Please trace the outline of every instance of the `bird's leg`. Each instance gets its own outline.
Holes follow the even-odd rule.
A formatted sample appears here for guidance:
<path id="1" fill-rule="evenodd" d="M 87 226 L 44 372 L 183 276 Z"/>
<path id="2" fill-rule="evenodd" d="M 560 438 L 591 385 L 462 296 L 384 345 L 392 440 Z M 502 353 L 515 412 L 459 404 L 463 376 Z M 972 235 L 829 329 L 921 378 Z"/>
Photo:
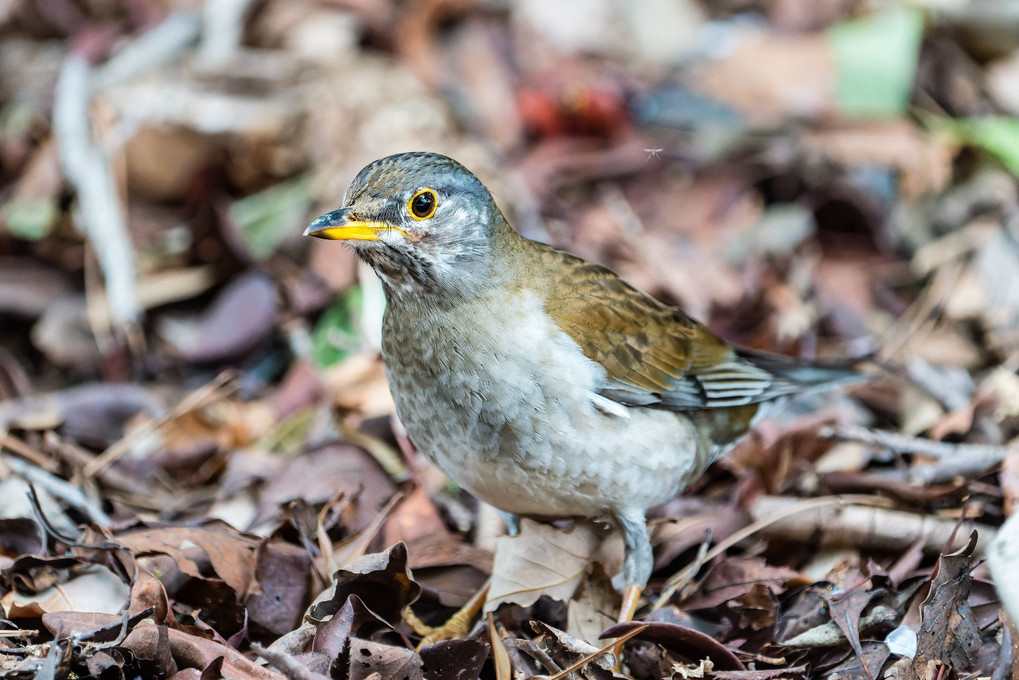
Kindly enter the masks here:
<path id="1" fill-rule="evenodd" d="M 632 620 L 637 608 L 643 590 L 640 586 L 629 584 L 626 587 L 618 621 L 620 623 L 628 622 Z"/>
<path id="2" fill-rule="evenodd" d="M 436 627 L 429 626 L 420 620 L 413 612 L 409 606 L 404 609 L 403 614 L 404 619 L 422 639 L 418 647 L 444 640 L 466 638 L 470 632 L 470 624 L 484 604 L 490 585 L 490 580 L 459 610 L 444 623 Z"/>
<path id="3" fill-rule="evenodd" d="M 621 622 L 632 620 L 640 593 L 649 580 L 653 567 L 653 554 L 647 527 L 646 518 L 643 511 L 616 514 L 615 518 L 623 534 L 624 542 L 624 559 L 623 578 L 626 588 L 626 594 L 620 617 Z"/>
<path id="4" fill-rule="evenodd" d="M 653 553 L 647 528 L 646 517 L 643 511 L 616 514 L 615 519 L 623 533 L 624 543 L 624 563 L 622 576 L 625 584 L 625 592 L 618 622 L 627 622 L 632 620 L 637 608 L 642 591 L 649 579 L 653 568 Z M 613 649 L 617 667 L 621 664 L 622 643 L 618 643 Z"/>
<path id="5" fill-rule="evenodd" d="M 514 537 L 518 536 L 520 532 L 520 517 L 517 515 L 497 509 L 497 511 L 502 518 L 506 526 L 507 535 Z"/>

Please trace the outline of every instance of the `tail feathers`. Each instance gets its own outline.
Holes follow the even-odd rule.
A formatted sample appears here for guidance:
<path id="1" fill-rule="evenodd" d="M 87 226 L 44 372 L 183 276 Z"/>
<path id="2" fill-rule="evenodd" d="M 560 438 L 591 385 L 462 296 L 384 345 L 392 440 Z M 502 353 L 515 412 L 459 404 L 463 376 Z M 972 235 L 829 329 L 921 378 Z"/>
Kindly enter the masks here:
<path id="1" fill-rule="evenodd" d="M 809 390 L 834 388 L 867 381 L 868 376 L 848 367 L 831 364 L 800 363 L 788 357 L 762 353 L 742 349 L 737 352 L 742 359 L 772 374 L 776 378 L 778 383 L 786 383 L 790 393 L 795 393 L 797 387 Z"/>

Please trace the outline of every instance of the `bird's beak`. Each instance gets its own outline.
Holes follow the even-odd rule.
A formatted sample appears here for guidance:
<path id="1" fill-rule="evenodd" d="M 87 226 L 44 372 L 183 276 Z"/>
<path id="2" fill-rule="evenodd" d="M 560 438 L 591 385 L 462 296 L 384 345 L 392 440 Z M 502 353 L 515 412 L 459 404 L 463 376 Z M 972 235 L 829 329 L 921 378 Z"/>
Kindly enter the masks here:
<path id="1" fill-rule="evenodd" d="M 350 208 L 342 208 L 325 214 L 313 221 L 304 231 L 304 235 L 330 240 L 381 240 L 379 233 L 386 231 L 396 231 L 404 234 L 403 230 L 383 222 L 360 220 L 355 216 Z"/>

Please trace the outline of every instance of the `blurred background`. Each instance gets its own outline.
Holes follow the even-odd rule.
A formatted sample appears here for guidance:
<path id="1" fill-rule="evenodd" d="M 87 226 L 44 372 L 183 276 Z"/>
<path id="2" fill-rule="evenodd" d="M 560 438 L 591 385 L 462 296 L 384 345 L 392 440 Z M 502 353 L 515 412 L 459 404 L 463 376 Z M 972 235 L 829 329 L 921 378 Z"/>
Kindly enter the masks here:
<path id="1" fill-rule="evenodd" d="M 347 184 L 364 164 L 389 153 L 427 149 L 455 157 L 482 178 L 519 232 L 613 268 L 636 286 L 683 308 L 735 343 L 804 358 L 873 357 L 883 376 L 822 417 L 765 431 L 717 466 L 668 516 L 700 517 L 720 539 L 752 521 L 743 512 L 764 494 L 869 493 L 951 527 L 960 515 L 997 526 L 1019 496 L 1019 421 L 1019 6 L 1006 0 L 271 0 L 0 0 L 0 444 L 5 465 L 0 480 L 0 500 L 0 568 L 45 548 L 24 498 L 26 479 L 50 479 L 49 520 L 66 533 L 82 522 L 219 519 L 275 540 L 300 575 L 314 570 L 320 586 L 340 560 L 329 541 L 354 541 L 348 556 L 406 540 L 417 574 L 443 606 L 461 605 L 488 576 L 495 527 L 471 533 L 478 507 L 430 471 L 418 469 L 391 418 L 392 407 L 377 351 L 383 300 L 377 283 L 344 245 L 300 237 L 309 220 L 340 205 Z M 990 444 L 992 457 L 961 456 L 969 467 L 946 467 L 899 444 L 832 443 L 817 426 L 834 419 L 936 444 Z M 268 641 L 297 625 L 312 590 L 292 593 L 286 612 L 243 610 L 241 592 L 211 625 L 230 640 L 250 620 L 254 637 Z M 809 533 L 760 551 L 776 567 L 794 564 L 807 581 L 836 580 Z M 731 604 L 730 639 L 764 641 L 794 615 L 769 604 Z M 658 534 L 659 578 L 690 560 L 705 532 L 670 530 Z M 1001 643 L 992 588 L 983 580 L 982 656 L 957 668 L 989 669 Z M 221 580 L 208 595 L 166 585 L 178 614 L 223 595 Z M 891 550 L 904 572 L 935 565 L 907 542 Z M 869 538 L 852 549 L 846 587 L 861 573 Z M 731 577 L 744 584 L 765 578 L 753 570 Z M 856 659 L 845 644 L 831 664 Z M 7 571 L 0 570 L 0 593 L 12 593 Z M 85 494 L 62 496 L 66 479 Z M 904 616 L 911 594 L 894 605 Z"/>

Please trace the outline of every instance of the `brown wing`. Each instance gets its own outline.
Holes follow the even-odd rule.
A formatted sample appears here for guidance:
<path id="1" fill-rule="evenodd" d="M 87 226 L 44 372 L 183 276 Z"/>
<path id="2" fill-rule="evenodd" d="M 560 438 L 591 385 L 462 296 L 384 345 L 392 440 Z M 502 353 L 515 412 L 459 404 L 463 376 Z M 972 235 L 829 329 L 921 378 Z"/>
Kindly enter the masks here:
<path id="1" fill-rule="evenodd" d="M 756 355 L 737 350 L 680 310 L 661 303 L 633 288 L 608 269 L 542 246 L 542 258 L 549 266 L 546 271 L 555 273 L 546 290 L 546 311 L 581 348 L 585 356 L 603 366 L 608 376 L 600 394 L 626 405 L 649 405 L 678 411 L 738 406 L 761 402 L 800 390 L 805 386 L 838 380 L 827 368 L 808 375 L 809 368 L 780 357 L 765 357 L 758 363 Z M 851 372 L 841 371 L 842 378 Z"/>

